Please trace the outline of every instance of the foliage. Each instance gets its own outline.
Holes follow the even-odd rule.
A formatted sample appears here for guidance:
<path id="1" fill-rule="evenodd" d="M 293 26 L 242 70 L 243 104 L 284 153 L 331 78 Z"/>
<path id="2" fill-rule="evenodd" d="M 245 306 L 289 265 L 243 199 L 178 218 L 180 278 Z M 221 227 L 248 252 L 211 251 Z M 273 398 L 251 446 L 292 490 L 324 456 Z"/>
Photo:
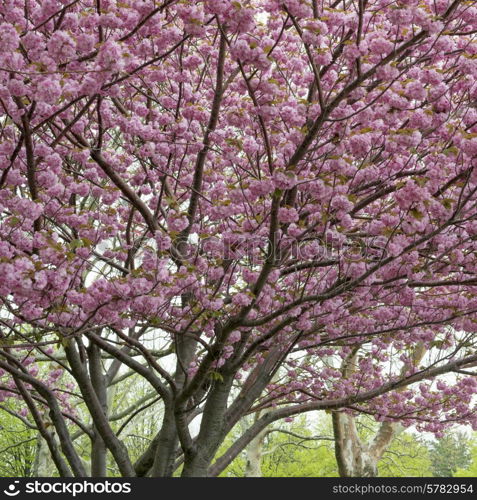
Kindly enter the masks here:
<path id="1" fill-rule="evenodd" d="M 436 477 L 453 477 L 458 470 L 467 469 L 472 462 L 472 458 L 469 440 L 465 433 L 460 432 L 454 433 L 447 433 L 441 438 L 430 444 L 430 454 L 432 475 Z"/>
<path id="2" fill-rule="evenodd" d="M 455 473 L 454 472 L 454 477 L 477 477 L 477 445 L 475 433 L 472 438 L 469 442 L 470 447 L 469 451 L 470 455 L 470 462 L 467 467 L 459 467 Z"/>
<path id="3" fill-rule="evenodd" d="M 379 463 L 379 477 L 427 477 L 431 476 L 431 465 L 430 454 L 426 441 L 413 433 L 405 432 L 397 437 L 386 452 Z"/>
<path id="4" fill-rule="evenodd" d="M 262 456 L 262 477 L 338 477 L 338 470 L 335 458 L 331 424 L 327 418 L 320 417 L 316 423 L 300 418 L 291 423 L 279 427 L 276 432 L 269 433 L 264 441 Z M 380 461 L 378 467 L 379 477 L 426 477 L 431 476 L 431 465 L 428 443 L 423 439 L 410 432 L 402 432 L 392 443 Z M 220 475 L 228 477 L 244 477 L 246 457 L 243 452 Z M 368 417 L 361 420 L 360 431 L 360 437 L 365 441 L 378 427 Z M 223 446 L 224 452 L 233 440 L 234 436 L 229 436 Z M 312 436 L 324 438 L 325 439 L 309 440 Z M 287 434 L 288 431 L 295 435 Z"/>
<path id="5" fill-rule="evenodd" d="M 1 416 L 0 423 L 0 477 L 30 477 L 34 475 L 35 467 L 35 457 L 37 441 L 37 432 L 26 425 L 21 421 L 3 409 L 0 409 Z M 7 408 L 14 410 L 15 406 L 10 402 Z"/>
<path id="6" fill-rule="evenodd" d="M 261 468 L 263 477 L 335 477 L 337 473 L 336 461 L 334 455 L 331 427 L 326 419 L 321 418 L 316 422 L 311 422 L 304 418 L 299 418 L 293 422 L 268 429 L 263 441 Z M 241 477 L 245 476 L 246 460 L 245 452 L 239 456 L 222 472 L 221 476 L 230 477 Z M 224 451 L 229 443 L 234 440 L 234 436 L 229 436 L 224 444 Z"/>

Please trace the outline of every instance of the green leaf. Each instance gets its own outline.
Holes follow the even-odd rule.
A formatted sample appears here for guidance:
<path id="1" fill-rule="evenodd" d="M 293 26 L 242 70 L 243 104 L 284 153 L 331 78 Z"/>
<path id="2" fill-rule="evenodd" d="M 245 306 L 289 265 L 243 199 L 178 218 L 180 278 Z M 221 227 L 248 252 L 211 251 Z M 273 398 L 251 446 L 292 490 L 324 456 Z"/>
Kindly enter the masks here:
<path id="1" fill-rule="evenodd" d="M 70 246 L 73 250 L 84 246 L 84 243 L 82 239 L 75 239 L 71 241 Z"/>
<path id="2" fill-rule="evenodd" d="M 457 155 L 459 152 L 459 151 L 456 146 L 452 146 L 452 147 L 447 148 L 443 150 L 443 154 L 447 156 L 453 155 Z"/>
<path id="3" fill-rule="evenodd" d="M 21 221 L 19 217 L 13 216 L 8 219 L 8 224 L 13 227 L 19 225 Z"/>
<path id="4" fill-rule="evenodd" d="M 443 206 L 447 209 L 451 209 L 453 204 L 453 200 L 450 198 L 444 198 L 441 202 Z"/>
<path id="5" fill-rule="evenodd" d="M 208 375 L 213 380 L 223 382 L 224 380 L 223 376 L 218 372 L 214 371 L 210 371 Z"/>
<path id="6" fill-rule="evenodd" d="M 421 220 L 423 217 L 423 215 L 418 209 L 414 208 L 410 210 L 410 214 L 416 219 Z"/>

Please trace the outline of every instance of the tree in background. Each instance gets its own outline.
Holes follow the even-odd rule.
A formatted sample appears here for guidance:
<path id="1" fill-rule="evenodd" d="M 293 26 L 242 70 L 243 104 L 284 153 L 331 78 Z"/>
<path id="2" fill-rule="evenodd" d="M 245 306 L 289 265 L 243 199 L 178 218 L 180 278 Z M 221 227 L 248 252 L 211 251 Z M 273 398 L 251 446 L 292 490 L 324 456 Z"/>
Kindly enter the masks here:
<path id="1" fill-rule="evenodd" d="M 374 433 L 370 432 L 363 433 L 358 431 L 357 416 L 345 411 L 334 411 L 332 415 L 336 459 L 341 477 L 372 477 L 378 475 L 378 464 L 395 439 L 404 429 L 403 425 L 397 420 L 385 420 L 376 428 Z M 341 371 L 343 378 L 352 377 L 358 369 L 358 356 L 361 348 L 357 347 L 352 352 L 341 364 Z M 416 369 L 426 353 L 425 343 L 419 342 L 410 352 L 409 360 Z M 406 365 L 403 370 L 407 369 Z M 397 391 L 402 392 L 403 389 Z"/>
<path id="2" fill-rule="evenodd" d="M 252 449 L 248 449 L 235 459 L 221 475 L 229 477 L 335 477 L 340 475 L 339 466 L 335 456 L 334 447 L 333 428 L 330 416 L 321 415 L 316 422 L 307 420 L 302 417 L 277 428 L 271 428 L 261 435 L 260 448 L 252 443 Z M 379 461 L 379 477 L 426 477 L 431 475 L 431 464 L 427 442 L 411 432 L 401 432 L 386 449 Z M 378 433 L 381 425 L 369 417 L 364 416 L 354 421 L 360 439 L 365 442 Z M 224 449 L 235 438 L 231 435 L 224 444 Z M 249 464 L 252 458 L 254 464 Z"/>
<path id="3" fill-rule="evenodd" d="M 457 432 L 453 433 L 447 433 L 439 439 L 430 443 L 429 445 L 432 475 L 436 477 L 453 477 L 458 469 L 467 469 L 472 462 L 472 458 L 469 439 L 464 432 Z"/>
<path id="4" fill-rule="evenodd" d="M 468 467 L 460 468 L 455 472 L 454 477 L 477 477 L 477 442 L 475 434 L 469 442 L 470 446 L 470 464 L 468 464 Z"/>
<path id="5" fill-rule="evenodd" d="M 290 426 L 268 435 L 269 439 L 263 460 L 262 468 L 264 477 L 336 477 L 338 473 L 335 459 L 333 455 L 333 438 L 330 433 L 330 425 L 310 426 L 301 419 Z"/>
<path id="6" fill-rule="evenodd" d="M 371 414 L 379 421 L 399 422 L 438 434 L 455 422 L 477 426 L 472 396 L 477 392 L 476 316 L 477 148 L 475 2 L 457 0 L 384 2 L 380 0 L 189 1 L 85 0 L 62 1 L 12 0 L 0 4 L 0 256 L 0 400 L 17 398 L 44 440 L 60 476 L 170 476 L 181 466 L 182 476 L 217 475 L 270 424 L 318 409 Z M 133 427 L 145 410 L 154 408 L 158 416 L 157 432 L 137 460 L 127 449 L 123 423 Z M 115 385 L 130 377 L 149 386 L 154 395 L 132 392 L 127 413 L 116 420 L 111 405 Z M 217 451 L 238 422 L 249 413 L 258 417 L 213 464 Z M 344 378 L 339 365 L 359 348 L 354 371 Z M 427 353 L 416 366 L 412 352 L 420 342 Z"/>
<path id="7" fill-rule="evenodd" d="M 333 442 L 332 429 L 329 419 L 318 413 L 314 413 L 307 418 L 302 416 L 292 421 L 269 427 L 257 436 L 243 452 L 222 472 L 220 476 L 231 477 L 336 477 L 338 473 L 336 462 L 333 452 Z M 239 427 L 227 438 L 218 454 L 223 453 L 237 437 L 249 423 L 246 418 Z"/>
<path id="8" fill-rule="evenodd" d="M 38 469 L 37 438 L 37 433 L 28 422 L 27 420 L 21 421 L 5 411 L 1 411 L 3 413 L 0 426 L 0 477 L 28 477 L 35 476 Z"/>

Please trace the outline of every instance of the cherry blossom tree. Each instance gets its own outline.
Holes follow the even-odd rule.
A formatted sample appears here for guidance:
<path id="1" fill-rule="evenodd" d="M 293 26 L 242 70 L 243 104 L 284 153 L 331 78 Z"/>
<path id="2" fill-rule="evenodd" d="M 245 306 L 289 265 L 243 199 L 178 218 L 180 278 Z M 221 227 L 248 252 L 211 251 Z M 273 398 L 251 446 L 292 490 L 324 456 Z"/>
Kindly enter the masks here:
<path id="1" fill-rule="evenodd" d="M 472 397 L 477 390 L 475 374 L 476 353 L 477 117 L 477 9 L 474 1 L 450 0 L 238 0 L 177 1 L 173 0 L 6 0 L 0 4 L 0 298 L 0 401 L 21 400 L 24 410 L 14 413 L 38 429 L 61 476 L 106 475 L 108 459 L 122 476 L 169 476 L 182 465 L 182 476 L 217 475 L 269 424 L 314 410 L 369 413 L 379 421 L 398 422 L 438 433 L 456 421 L 477 427 Z M 122 429 L 153 403 L 160 423 L 158 433 L 134 464 L 124 443 Z M 110 392 L 127 379 L 149 384 L 151 393 L 113 415 Z M 225 437 L 245 415 L 256 412 L 254 423 L 219 457 L 214 458 Z M 87 470 L 76 443 L 79 435 L 90 439 L 91 471 Z M 426 354 L 415 364 L 414 349 L 422 345 Z M 343 366 L 352 360 L 354 368 L 344 375 Z"/>

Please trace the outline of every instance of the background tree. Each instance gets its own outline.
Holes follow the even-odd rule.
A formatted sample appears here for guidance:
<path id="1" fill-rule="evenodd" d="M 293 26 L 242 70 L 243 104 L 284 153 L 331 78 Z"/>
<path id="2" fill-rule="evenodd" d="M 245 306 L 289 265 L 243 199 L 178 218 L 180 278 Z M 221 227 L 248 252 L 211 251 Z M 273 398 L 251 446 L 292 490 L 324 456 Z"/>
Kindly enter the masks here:
<path id="1" fill-rule="evenodd" d="M 36 432 L 26 418 L 23 422 L 19 420 L 8 412 L 9 408 L 5 407 L 0 410 L 2 414 L 0 429 L 0 477 L 30 477 L 36 475 L 37 466 L 36 462 L 37 444 L 37 439 Z"/>
<path id="2" fill-rule="evenodd" d="M 266 433 L 261 442 L 259 466 L 255 465 L 254 470 L 260 472 L 260 477 L 339 477 L 339 469 L 334 450 L 333 428 L 330 415 L 318 417 L 315 421 L 310 421 L 311 414 L 307 419 L 301 417 Z M 385 450 L 377 468 L 380 477 L 428 477 L 432 475 L 428 444 L 425 440 L 412 433 L 406 431 L 399 434 Z M 247 449 L 221 474 L 228 477 L 247 477 L 250 467 L 247 463 L 251 455 Z M 364 416 L 354 421 L 360 438 L 364 443 L 377 434 L 381 425 L 369 417 Z M 223 446 L 226 448 L 234 438 L 229 436 Z"/>
<path id="3" fill-rule="evenodd" d="M 461 432 L 456 432 L 452 433 L 446 433 L 443 437 L 429 444 L 432 475 L 436 477 L 453 477 L 458 469 L 465 469 L 471 465 L 472 459 L 469 440 L 465 433 Z"/>
<path id="4" fill-rule="evenodd" d="M 477 477 L 477 446 L 476 439 L 474 434 L 469 442 L 470 446 L 470 454 L 471 460 L 470 464 L 466 467 L 460 468 L 455 472 L 454 477 Z"/>

